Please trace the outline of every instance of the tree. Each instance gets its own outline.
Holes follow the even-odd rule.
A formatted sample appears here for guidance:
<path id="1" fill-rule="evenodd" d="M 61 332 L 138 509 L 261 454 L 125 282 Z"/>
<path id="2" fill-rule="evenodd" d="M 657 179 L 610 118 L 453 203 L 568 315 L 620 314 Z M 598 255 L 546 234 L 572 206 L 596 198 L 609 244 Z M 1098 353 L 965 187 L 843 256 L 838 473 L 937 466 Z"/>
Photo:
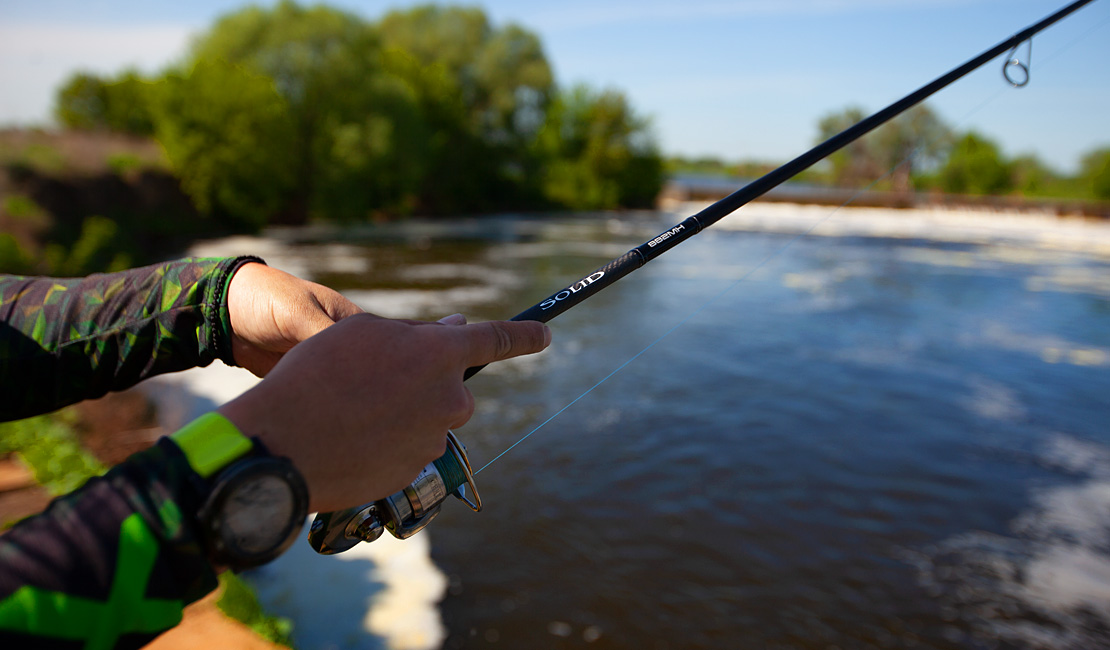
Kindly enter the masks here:
<path id="1" fill-rule="evenodd" d="M 542 188 L 549 199 L 572 209 L 588 209 L 626 207 L 645 207 L 651 205 L 662 184 L 663 164 L 645 120 L 635 115 L 623 94 L 613 90 L 595 92 L 582 84 L 560 94 L 551 107 L 538 142 L 539 151 L 546 162 Z"/>
<path id="2" fill-rule="evenodd" d="M 426 6 L 388 13 L 377 26 L 350 13 L 325 6 L 304 7 L 288 0 L 265 8 L 253 6 L 225 15 L 194 42 L 184 62 L 151 84 L 130 71 L 113 80 L 87 75 L 74 79 L 60 94 L 58 110 L 70 124 L 139 132 L 154 130 L 199 211 L 254 228 L 277 215 L 287 223 L 303 223 L 311 217 L 356 221 L 381 213 L 484 211 L 542 205 L 552 195 L 565 204 L 604 207 L 650 205 L 661 183 L 661 162 L 647 127 L 618 92 L 568 94 L 556 113 L 549 111 L 555 91 L 551 71 L 538 36 L 516 25 L 494 27 L 480 8 Z M 578 186 L 586 195 L 570 197 Z M 559 142 L 565 133 L 576 141 Z"/>
<path id="3" fill-rule="evenodd" d="M 1083 156 L 1080 165 L 1080 177 L 1088 187 L 1093 198 L 1104 200 L 1110 200 L 1110 147 L 1104 147 L 1095 150 Z"/>
<path id="4" fill-rule="evenodd" d="M 420 121 L 427 133 L 426 137 L 405 143 L 408 152 L 423 162 L 423 173 L 416 190 L 413 208 L 425 213 L 440 213 L 479 212 L 500 207 L 520 194 L 520 188 L 502 172 L 503 162 L 498 151 L 469 126 L 468 112 L 458 78 L 442 63 L 423 63 L 402 47 L 391 47 L 384 52 L 383 65 L 390 74 L 404 81 L 413 92 Z"/>
<path id="5" fill-rule="evenodd" d="M 1003 160 L 997 146 L 993 142 L 974 132 L 969 132 L 957 141 L 939 175 L 940 186 L 945 192 L 971 194 L 999 194 L 1010 190 L 1013 184 L 1009 167 Z"/>
<path id="6" fill-rule="evenodd" d="M 950 130 L 926 104 L 919 104 L 878 128 L 870 137 L 870 145 L 880 167 L 891 174 L 891 189 L 896 192 L 909 192 L 913 190 L 913 177 L 916 169 L 936 164 L 951 146 L 952 138 Z"/>
<path id="7" fill-rule="evenodd" d="M 891 187 L 894 191 L 905 192 L 912 190 L 912 180 L 915 169 L 935 163 L 951 145 L 950 130 L 927 105 L 921 103 L 828 157 L 833 169 L 833 184 L 844 187 L 861 187 L 869 185 L 889 173 L 891 177 Z M 867 116 L 861 107 L 850 107 L 840 112 L 827 115 L 819 121 L 819 141 L 823 141 L 863 120 Z"/>
<path id="8" fill-rule="evenodd" d="M 872 182 L 881 175 L 883 171 L 871 151 L 866 139 L 859 139 L 826 157 L 832 169 L 832 181 L 834 185 L 842 187 L 862 187 Z M 862 108 L 853 106 L 845 109 L 838 113 L 828 114 L 820 119 L 818 126 L 818 142 L 822 142 L 864 119 L 867 115 Z"/>
<path id="9" fill-rule="evenodd" d="M 157 135 L 185 190 L 201 213 L 225 218 L 240 227 L 259 228 L 286 203 L 294 186 L 295 160 L 288 155 L 294 138 L 294 124 L 286 101 L 279 95 L 270 79 L 223 60 L 198 62 L 187 74 L 169 74 L 160 82 L 154 102 Z"/>
<path id="10" fill-rule="evenodd" d="M 66 127 L 82 130 L 108 130 L 138 135 L 151 135 L 154 131 L 150 100 L 150 83 L 133 70 L 123 72 L 117 79 L 104 78 L 88 73 L 76 73 L 56 93 L 54 113 L 59 122 Z"/>
<path id="11" fill-rule="evenodd" d="M 1030 154 L 1013 159 L 1009 166 L 1014 189 L 1019 193 L 1025 196 L 1042 196 L 1052 192 L 1054 187 L 1060 183 L 1061 177 L 1034 155 Z"/>
<path id="12" fill-rule="evenodd" d="M 426 5 L 405 11 L 392 11 L 382 19 L 379 28 L 385 46 L 403 49 L 424 65 L 439 65 L 452 77 L 457 85 L 471 128 L 489 142 L 509 141 L 513 143 L 530 142 L 543 124 L 543 114 L 553 89 L 553 77 L 538 36 L 513 23 L 499 29 L 492 28 L 482 9 Z"/>
<path id="13" fill-rule="evenodd" d="M 94 74 L 81 72 L 73 75 L 56 93 L 54 110 L 55 118 L 65 127 L 82 130 L 103 129 L 107 123 L 107 102 L 106 81 Z"/>
<path id="14" fill-rule="evenodd" d="M 422 140 L 430 137 L 419 120 L 414 94 L 404 81 L 382 71 L 380 40 L 371 25 L 354 15 L 324 6 L 305 8 L 286 0 L 269 9 L 251 7 L 220 18 L 212 29 L 195 43 L 190 57 L 196 62 L 229 61 L 270 79 L 279 94 L 286 101 L 293 126 L 293 139 L 289 150 L 272 152 L 295 161 L 295 187 L 292 198 L 294 221 L 303 221 L 312 213 L 340 219 L 363 219 L 376 209 L 404 209 L 423 174 Z"/>
<path id="15" fill-rule="evenodd" d="M 137 71 L 128 70 L 106 85 L 105 119 L 107 128 L 113 131 L 145 136 L 153 135 L 154 131 L 151 100 L 152 83 L 141 76 Z"/>
<path id="16" fill-rule="evenodd" d="M 537 36 L 514 24 L 495 29 L 480 8 L 426 6 L 386 14 L 378 28 L 384 45 L 392 55 L 390 70 L 418 90 L 418 103 L 435 136 L 428 151 L 429 175 L 420 192 L 420 204 L 426 209 L 445 211 L 451 207 L 468 211 L 488 209 L 500 205 L 533 202 L 538 194 L 539 161 L 533 156 L 535 139 L 542 125 L 553 88 L 552 73 Z"/>

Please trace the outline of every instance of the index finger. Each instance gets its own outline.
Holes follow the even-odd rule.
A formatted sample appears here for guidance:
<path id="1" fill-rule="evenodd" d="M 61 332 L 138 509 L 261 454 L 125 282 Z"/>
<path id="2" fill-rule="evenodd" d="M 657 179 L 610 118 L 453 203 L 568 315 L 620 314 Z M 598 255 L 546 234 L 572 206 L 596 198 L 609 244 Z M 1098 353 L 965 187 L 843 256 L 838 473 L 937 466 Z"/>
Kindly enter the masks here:
<path id="1" fill-rule="evenodd" d="M 537 321 L 489 321 L 463 326 L 469 343 L 467 365 L 473 367 L 532 353 L 540 352 L 551 343 L 551 331 L 547 326 Z"/>

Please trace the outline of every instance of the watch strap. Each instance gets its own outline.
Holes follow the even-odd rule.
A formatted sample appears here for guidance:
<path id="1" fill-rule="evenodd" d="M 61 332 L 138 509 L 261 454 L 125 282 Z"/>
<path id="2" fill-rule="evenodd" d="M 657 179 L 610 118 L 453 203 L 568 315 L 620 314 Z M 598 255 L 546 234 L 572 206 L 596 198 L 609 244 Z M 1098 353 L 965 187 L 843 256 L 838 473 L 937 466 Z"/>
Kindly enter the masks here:
<path id="1" fill-rule="evenodd" d="M 178 431 L 170 436 L 173 441 L 182 451 L 193 470 L 203 478 L 207 479 L 236 460 L 250 453 L 254 445 L 252 440 L 243 435 L 230 420 L 216 412 L 210 412 L 194 420 Z"/>

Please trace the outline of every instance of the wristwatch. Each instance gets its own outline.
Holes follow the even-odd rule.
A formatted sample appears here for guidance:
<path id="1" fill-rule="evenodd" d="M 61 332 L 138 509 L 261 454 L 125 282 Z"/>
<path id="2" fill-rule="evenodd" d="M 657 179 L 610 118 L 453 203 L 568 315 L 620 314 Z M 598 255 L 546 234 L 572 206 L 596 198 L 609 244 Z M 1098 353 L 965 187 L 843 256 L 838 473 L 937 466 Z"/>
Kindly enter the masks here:
<path id="1" fill-rule="evenodd" d="M 202 539 L 211 561 L 218 566 L 239 570 L 255 567 L 273 560 L 286 550 L 298 536 L 307 517 L 308 503 L 307 487 L 301 475 L 288 459 L 271 455 L 259 440 L 245 437 L 228 419 L 217 413 L 208 413 L 173 434 L 170 438 L 181 450 L 200 479 L 202 494 L 201 505 L 197 513 Z"/>

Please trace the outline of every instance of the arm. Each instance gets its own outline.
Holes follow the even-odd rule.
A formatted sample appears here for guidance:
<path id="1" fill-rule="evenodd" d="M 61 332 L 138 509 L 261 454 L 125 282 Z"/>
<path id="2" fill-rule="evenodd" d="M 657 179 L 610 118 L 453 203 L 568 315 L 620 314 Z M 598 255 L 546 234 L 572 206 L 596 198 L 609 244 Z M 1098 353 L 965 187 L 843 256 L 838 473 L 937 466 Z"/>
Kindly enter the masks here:
<path id="1" fill-rule="evenodd" d="M 258 258 L 243 257 L 218 259 L 185 259 L 116 273 L 69 279 L 0 275 L 0 419 L 19 419 L 132 386 L 143 379 L 166 372 L 207 365 L 217 358 L 234 364 L 228 303 L 230 281 L 240 267 Z"/>
<path id="2" fill-rule="evenodd" d="M 446 429 L 464 424 L 473 412 L 473 398 L 461 381 L 466 368 L 544 349 L 551 333 L 539 323 L 423 324 L 381 319 L 368 314 L 349 319 L 312 337 L 312 328 L 330 326 L 328 299 L 309 286 L 294 301 L 259 299 L 260 287 L 285 286 L 286 277 L 263 273 L 243 296 L 254 298 L 241 304 L 233 295 L 231 318 L 258 374 L 268 374 L 257 386 L 219 411 L 246 435 L 259 438 L 273 452 L 291 459 L 306 480 L 313 509 L 336 509 L 390 494 L 407 484 L 420 469 L 443 453 Z M 196 510 L 205 493 L 204 483 L 174 442 L 164 439 L 155 447 L 134 457 L 0 537 L 0 641 L 47 645 L 59 637 L 80 640 L 99 639 L 101 647 L 132 647 L 177 623 L 182 607 L 213 588 L 215 572 L 205 553 Z M 281 325 L 279 314 L 298 315 L 297 320 L 314 322 L 307 334 L 292 324 Z M 302 334 L 311 338 L 284 354 Z M 252 328 L 269 319 L 274 327 Z"/>
<path id="3" fill-rule="evenodd" d="M 61 640 L 91 642 L 84 647 L 119 648 L 140 647 L 181 620 L 183 607 L 215 588 L 217 580 L 188 514 L 200 506 L 194 476 L 180 451 L 166 438 L 150 449 L 135 455 L 102 477 L 91 480 L 78 491 L 54 501 L 45 512 L 21 523 L 0 538 L 0 646 L 16 648 L 55 647 Z"/>
<path id="4" fill-rule="evenodd" d="M 256 263 L 257 257 L 182 260 L 123 272 L 72 279 L 0 277 L 0 419 L 23 417 L 129 386 L 158 373 L 205 365 L 218 358 L 264 375 L 294 344 L 360 309 L 334 291 Z M 49 637 L 105 640 L 104 647 L 141 645 L 180 620 L 182 607 L 211 590 L 217 583 L 192 520 L 206 487 L 175 443 L 167 439 L 50 505 L 47 511 L 0 536 L 0 640 L 19 641 L 13 647 L 48 644 Z"/>

